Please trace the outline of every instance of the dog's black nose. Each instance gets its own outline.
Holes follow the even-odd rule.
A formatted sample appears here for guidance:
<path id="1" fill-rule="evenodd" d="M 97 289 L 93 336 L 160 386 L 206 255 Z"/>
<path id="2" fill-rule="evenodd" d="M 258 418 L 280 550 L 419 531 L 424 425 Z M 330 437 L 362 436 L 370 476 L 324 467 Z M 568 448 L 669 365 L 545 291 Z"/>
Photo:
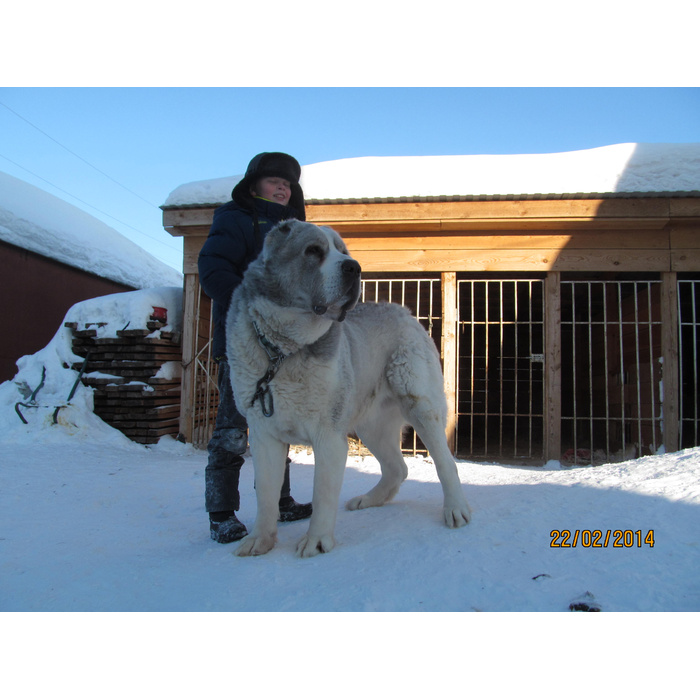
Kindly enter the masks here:
<path id="1" fill-rule="evenodd" d="M 361 272 L 361 265 L 355 260 L 353 259 L 343 260 L 341 267 L 344 276 L 351 278 L 359 276 Z"/>

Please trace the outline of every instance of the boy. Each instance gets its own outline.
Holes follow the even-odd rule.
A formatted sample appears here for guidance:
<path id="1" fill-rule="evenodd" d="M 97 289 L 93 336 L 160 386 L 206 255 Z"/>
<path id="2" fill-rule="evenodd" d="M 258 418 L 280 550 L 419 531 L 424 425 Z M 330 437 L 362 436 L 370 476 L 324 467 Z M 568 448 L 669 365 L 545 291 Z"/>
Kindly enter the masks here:
<path id="1" fill-rule="evenodd" d="M 200 253 L 198 263 L 200 284 L 213 303 L 213 322 L 212 355 L 218 364 L 218 382 L 220 398 L 214 432 L 208 446 L 209 459 L 205 472 L 205 506 L 210 518 L 210 535 L 216 542 L 227 543 L 241 539 L 248 533 L 245 525 L 238 520 L 235 513 L 240 507 L 238 484 L 240 471 L 247 446 L 247 422 L 236 408 L 231 387 L 229 366 L 226 356 L 225 321 L 232 294 L 241 281 L 246 268 L 261 252 L 266 233 L 282 220 L 293 218 L 305 220 L 304 196 L 300 183 L 301 167 L 293 157 L 283 153 L 260 153 L 250 161 L 244 177 L 233 189 L 231 201 L 216 210 L 208 237 Z M 280 521 L 293 521 L 310 517 L 312 510 L 311 504 L 297 504 L 290 494 L 288 458 L 285 478 L 280 498 Z"/>

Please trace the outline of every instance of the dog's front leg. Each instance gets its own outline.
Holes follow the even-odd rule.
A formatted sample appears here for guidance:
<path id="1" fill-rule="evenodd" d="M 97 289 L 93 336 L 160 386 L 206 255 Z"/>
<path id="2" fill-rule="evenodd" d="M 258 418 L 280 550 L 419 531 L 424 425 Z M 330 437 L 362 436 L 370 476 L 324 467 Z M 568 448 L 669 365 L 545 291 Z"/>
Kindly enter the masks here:
<path id="1" fill-rule="evenodd" d="M 265 554 L 273 548 L 276 541 L 280 494 L 284 478 L 288 446 L 268 434 L 262 437 L 250 426 L 249 440 L 254 463 L 255 485 L 257 504 L 257 514 L 253 529 L 249 535 L 243 539 L 236 552 L 237 556 L 252 556 Z"/>
<path id="2" fill-rule="evenodd" d="M 299 542 L 296 551 L 300 557 L 309 557 L 328 552 L 335 546 L 334 532 L 338 509 L 338 503 L 346 464 L 348 445 L 345 435 L 328 435 L 313 444 L 315 460 L 313 498 L 313 509 L 308 532 Z"/>

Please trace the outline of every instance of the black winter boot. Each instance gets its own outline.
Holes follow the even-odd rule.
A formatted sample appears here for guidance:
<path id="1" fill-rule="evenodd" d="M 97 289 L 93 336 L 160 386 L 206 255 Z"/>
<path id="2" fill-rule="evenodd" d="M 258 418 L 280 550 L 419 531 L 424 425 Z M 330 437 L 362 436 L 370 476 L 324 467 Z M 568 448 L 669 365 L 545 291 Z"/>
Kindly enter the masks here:
<path id="1" fill-rule="evenodd" d="M 230 543 L 241 539 L 248 534 L 246 526 L 237 519 L 235 512 L 229 511 L 210 513 L 210 535 L 213 540 L 220 543 Z"/>
<path id="2" fill-rule="evenodd" d="M 279 508 L 280 512 L 279 519 L 280 522 L 289 522 L 306 519 L 310 517 L 312 513 L 312 503 L 303 504 L 299 504 L 290 496 L 283 496 L 279 502 Z"/>

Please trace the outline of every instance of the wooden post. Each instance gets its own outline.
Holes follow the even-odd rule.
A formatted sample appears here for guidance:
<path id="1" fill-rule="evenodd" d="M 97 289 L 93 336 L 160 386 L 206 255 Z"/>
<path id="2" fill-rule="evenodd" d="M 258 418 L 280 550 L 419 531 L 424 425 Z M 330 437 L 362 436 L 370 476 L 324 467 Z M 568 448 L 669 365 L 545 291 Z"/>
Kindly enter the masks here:
<path id="1" fill-rule="evenodd" d="M 195 362 L 197 331 L 196 306 L 199 285 L 198 274 L 185 274 L 184 284 L 182 354 L 181 403 L 179 427 L 180 434 L 186 441 L 191 443 L 193 438 L 193 421 L 195 378 Z"/>
<path id="2" fill-rule="evenodd" d="M 661 272 L 662 289 L 661 308 L 663 366 L 662 367 L 663 389 L 663 441 L 666 452 L 676 452 L 679 448 L 679 326 L 677 276 L 676 272 Z"/>
<path id="3" fill-rule="evenodd" d="M 561 456 L 561 316 L 561 274 L 557 272 L 548 272 L 545 282 L 545 387 L 544 408 L 545 430 L 545 460 L 559 460 Z"/>
<path id="4" fill-rule="evenodd" d="M 447 423 L 446 434 L 449 447 L 454 455 L 456 447 L 457 407 L 457 386 L 458 366 L 457 343 L 457 284 L 455 272 L 446 272 L 441 274 L 442 302 L 442 351 L 444 386 L 447 402 Z"/>

